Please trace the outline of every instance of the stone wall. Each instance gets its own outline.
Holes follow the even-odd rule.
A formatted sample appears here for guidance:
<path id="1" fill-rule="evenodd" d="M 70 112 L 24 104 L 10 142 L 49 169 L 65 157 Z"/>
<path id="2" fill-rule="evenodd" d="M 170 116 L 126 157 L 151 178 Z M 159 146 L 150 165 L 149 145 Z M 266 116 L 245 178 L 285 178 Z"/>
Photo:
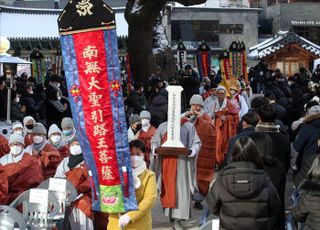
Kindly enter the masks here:
<path id="1" fill-rule="evenodd" d="M 170 15 L 170 19 L 168 21 L 169 24 L 171 20 L 219 20 L 219 24 L 243 24 L 243 29 L 244 29 L 242 34 L 219 34 L 219 48 L 228 48 L 233 40 L 244 41 L 247 47 L 255 46 L 258 42 L 258 14 L 259 10 L 253 9 L 237 8 L 239 9 L 215 8 L 210 9 L 206 8 L 173 8 Z M 171 27 L 167 25 L 167 33 L 169 41 L 171 41 L 170 31 Z"/>
<path id="2" fill-rule="evenodd" d="M 269 7 L 267 9 L 266 15 L 267 19 L 272 20 L 273 33 L 275 33 L 280 30 L 289 30 L 293 25 L 308 26 L 320 26 L 320 16 L 319 12 L 320 6 L 320 2 L 318 3 L 294 3 L 290 4 L 282 3 L 276 4 Z"/>

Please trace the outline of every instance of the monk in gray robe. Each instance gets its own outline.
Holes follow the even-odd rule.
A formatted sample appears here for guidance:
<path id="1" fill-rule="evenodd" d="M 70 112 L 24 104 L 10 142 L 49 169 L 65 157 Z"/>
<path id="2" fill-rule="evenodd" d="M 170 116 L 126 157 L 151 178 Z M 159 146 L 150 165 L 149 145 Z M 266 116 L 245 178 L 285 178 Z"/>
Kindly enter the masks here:
<path id="1" fill-rule="evenodd" d="M 157 181 L 157 187 L 159 191 L 161 202 L 164 209 L 164 214 L 171 219 L 174 219 L 174 229 L 178 230 L 182 228 L 180 224 L 180 220 L 187 220 L 191 218 L 192 198 L 192 194 L 197 190 L 196 175 L 196 159 L 201 146 L 201 142 L 198 136 L 194 125 L 188 122 L 182 120 L 181 124 L 180 137 L 181 141 L 185 147 L 191 150 L 190 156 L 181 155 L 177 156 L 157 155 L 155 153 L 155 149 L 163 144 L 167 138 L 167 123 L 162 123 L 158 128 L 154 136 L 151 141 L 152 150 L 153 154 L 150 167 L 156 173 Z"/>

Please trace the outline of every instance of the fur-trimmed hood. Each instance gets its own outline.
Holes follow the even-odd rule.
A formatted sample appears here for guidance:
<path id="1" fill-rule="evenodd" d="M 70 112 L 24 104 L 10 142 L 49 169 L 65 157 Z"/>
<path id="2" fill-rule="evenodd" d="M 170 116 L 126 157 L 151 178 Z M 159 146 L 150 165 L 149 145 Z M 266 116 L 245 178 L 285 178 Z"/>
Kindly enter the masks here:
<path id="1" fill-rule="evenodd" d="M 310 195 L 319 196 L 320 196 L 320 182 L 312 180 L 305 180 L 301 183 L 300 188 L 301 192 L 305 193 L 309 193 Z"/>
<path id="2" fill-rule="evenodd" d="M 277 125 L 273 123 L 269 123 L 262 122 L 258 123 L 255 129 L 255 131 L 260 132 L 275 133 L 279 133 L 280 131 L 280 126 Z"/>
<path id="3" fill-rule="evenodd" d="M 303 121 L 305 123 L 309 123 L 315 120 L 316 120 L 320 119 L 320 113 L 316 113 L 318 114 L 314 114 L 306 116 Z"/>

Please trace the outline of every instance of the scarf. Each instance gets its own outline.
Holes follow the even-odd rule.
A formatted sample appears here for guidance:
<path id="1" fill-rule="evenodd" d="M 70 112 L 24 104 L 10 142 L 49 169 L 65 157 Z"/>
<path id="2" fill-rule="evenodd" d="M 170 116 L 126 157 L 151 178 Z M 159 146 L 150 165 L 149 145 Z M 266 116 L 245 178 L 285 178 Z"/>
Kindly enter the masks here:
<path id="1" fill-rule="evenodd" d="M 70 155 L 69 158 L 68 166 L 71 171 L 74 168 L 84 160 L 83 158 L 83 154 L 78 154 L 80 155 Z"/>
<path id="2" fill-rule="evenodd" d="M 62 137 L 60 141 L 61 142 L 55 143 L 54 143 L 50 140 L 49 139 L 49 143 L 59 150 L 61 148 L 67 144 L 62 140 Z"/>
<path id="3" fill-rule="evenodd" d="M 35 149 L 36 150 L 38 154 L 43 150 L 46 145 L 47 143 L 48 145 L 48 142 L 45 138 L 44 141 L 42 143 L 38 144 L 34 143 L 33 145 L 33 149 Z"/>
<path id="4" fill-rule="evenodd" d="M 133 174 L 135 186 L 135 189 L 139 189 L 141 186 L 141 181 L 139 177 L 147 168 L 146 166 L 146 162 L 142 162 L 144 163 L 140 166 L 136 168 L 133 168 Z"/>
<path id="5" fill-rule="evenodd" d="M 262 123 L 258 123 L 255 129 L 255 131 L 259 132 L 263 132 L 276 133 L 280 132 L 279 128 L 281 127 L 277 125 L 273 124 L 275 123 L 260 122 Z"/>
<path id="6" fill-rule="evenodd" d="M 227 103 L 227 99 L 225 98 L 221 106 L 220 105 L 219 100 L 217 99 L 215 100 L 212 107 L 213 107 L 213 111 L 211 112 L 215 113 L 224 109 L 225 107 L 226 109 Z"/>
<path id="7" fill-rule="evenodd" d="M 145 132 L 147 132 L 151 125 L 149 124 L 146 126 L 142 126 L 142 130 Z"/>
<path id="8" fill-rule="evenodd" d="M 70 145 L 72 140 L 74 139 L 76 134 L 75 129 L 73 129 L 71 134 L 68 136 L 64 136 L 66 135 L 62 134 L 62 142 L 64 142 L 64 144 Z"/>

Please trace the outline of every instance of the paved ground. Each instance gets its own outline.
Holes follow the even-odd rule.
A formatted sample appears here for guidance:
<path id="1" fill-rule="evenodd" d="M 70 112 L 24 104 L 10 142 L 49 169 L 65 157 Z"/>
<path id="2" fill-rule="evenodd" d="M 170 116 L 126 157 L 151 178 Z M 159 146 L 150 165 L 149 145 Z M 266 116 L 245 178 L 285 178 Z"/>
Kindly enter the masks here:
<path id="1" fill-rule="evenodd" d="M 159 198 L 152 212 L 153 224 L 153 229 L 156 230 L 172 230 L 172 225 L 169 221 L 169 220 L 163 213 L 162 209 Z M 194 230 L 199 229 L 199 220 L 201 213 L 201 211 L 195 210 L 193 208 L 192 213 L 193 217 L 191 220 L 183 222 L 182 224 L 185 230 Z M 287 178 L 286 188 L 286 192 L 285 196 L 286 202 L 286 209 L 289 209 L 291 205 L 291 200 L 290 200 L 292 188 L 292 174 L 290 171 Z M 208 219 L 212 219 L 214 215 L 210 215 Z"/>
<path id="2" fill-rule="evenodd" d="M 172 224 L 170 223 L 168 218 L 163 214 L 162 209 L 160 202 L 159 198 L 153 210 L 152 216 L 153 220 L 153 229 L 156 230 L 167 230 L 171 229 L 172 230 Z M 202 211 L 192 210 L 193 217 L 190 221 L 186 221 L 182 223 L 184 228 L 189 230 L 193 229 L 191 230 L 199 229 L 199 219 Z"/>

